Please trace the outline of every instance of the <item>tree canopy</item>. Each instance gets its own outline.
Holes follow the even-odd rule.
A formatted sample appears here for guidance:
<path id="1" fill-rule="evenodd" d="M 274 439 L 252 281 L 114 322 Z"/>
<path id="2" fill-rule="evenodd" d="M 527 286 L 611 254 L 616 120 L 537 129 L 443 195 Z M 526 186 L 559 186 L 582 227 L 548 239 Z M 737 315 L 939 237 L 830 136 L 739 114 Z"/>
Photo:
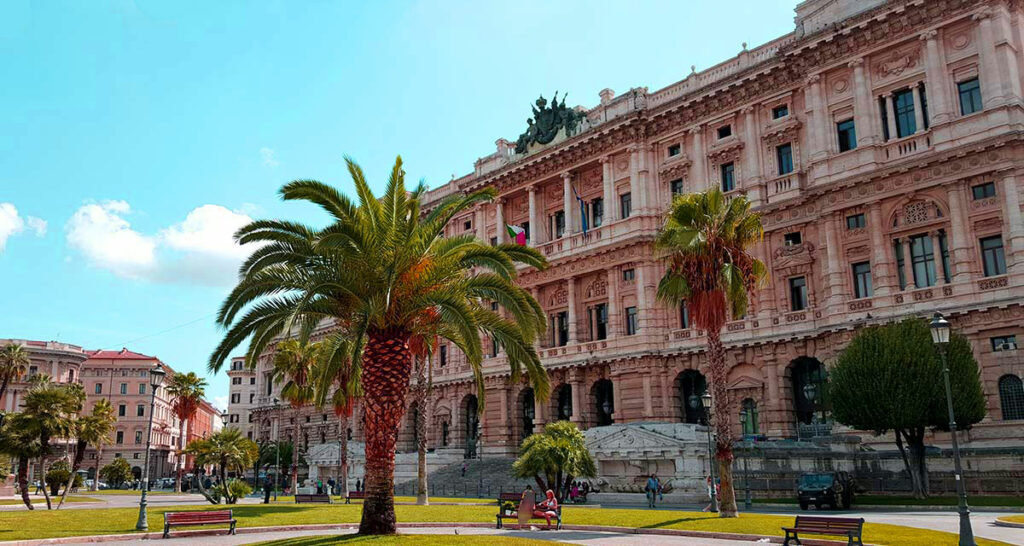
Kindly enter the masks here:
<path id="1" fill-rule="evenodd" d="M 560 500 L 564 500 L 572 481 L 582 477 L 587 478 L 595 476 L 597 471 L 595 462 L 585 444 L 585 437 L 575 424 L 567 421 L 559 421 L 546 424 L 543 432 L 530 435 L 521 445 L 518 459 L 513 464 L 513 471 L 517 477 L 527 478 L 533 477 L 542 491 L 551 489 Z"/>

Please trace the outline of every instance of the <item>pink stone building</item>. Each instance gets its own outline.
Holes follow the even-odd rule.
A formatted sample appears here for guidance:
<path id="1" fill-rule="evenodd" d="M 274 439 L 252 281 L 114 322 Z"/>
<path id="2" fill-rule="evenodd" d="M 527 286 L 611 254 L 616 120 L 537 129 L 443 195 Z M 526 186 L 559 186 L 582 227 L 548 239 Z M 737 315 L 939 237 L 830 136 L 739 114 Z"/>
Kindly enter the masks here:
<path id="1" fill-rule="evenodd" d="M 771 270 L 771 285 L 757 293 L 748 315 L 731 320 L 722 338 L 728 350 L 730 412 L 747 414 L 745 433 L 794 438 L 837 432 L 821 394 L 829 365 L 861 326 L 942 311 L 974 345 L 988 402 L 988 417 L 963 437 L 979 446 L 1024 438 L 1024 354 L 1016 347 L 1024 322 L 1024 224 L 1021 207 L 1024 166 L 1022 82 L 1024 4 L 1015 0 L 808 0 L 797 5 L 795 31 L 655 91 L 639 86 L 619 95 L 606 88 L 595 106 L 573 109 L 582 119 L 551 128 L 549 120 L 575 116 L 539 100 L 538 130 L 515 143 L 499 138 L 495 153 L 475 161 L 473 172 L 429 192 L 425 210 L 446 196 L 487 187 L 498 189 L 499 199 L 451 222 L 447 235 L 469 233 L 498 244 L 508 240 L 505 224 L 521 226 L 552 266 L 544 272 L 524 268 L 519 282 L 530 289 L 549 316 L 549 331 L 539 348 L 554 390 L 544 405 L 525 383 L 511 383 L 504 357 L 496 346 L 485 361 L 486 413 L 478 415 L 471 372 L 455 347 L 441 345 L 429 411 L 431 448 L 459 448 L 468 455 L 512 455 L 524 437 L 551 420 L 568 419 L 584 427 L 633 422 L 699 422 L 702 411 L 692 403 L 706 386 L 704 333 L 691 328 L 685 307 L 669 309 L 654 300 L 663 267 L 650 248 L 673 194 L 720 187 L 731 195 L 747 195 L 762 214 L 767 235 L 756 252 Z M 257 438 L 269 435 L 274 393 L 265 362 L 257 371 Z M 282 418 L 299 427 L 320 414 L 306 410 Z M 400 450 L 412 450 L 412 428 L 400 430 Z"/>
<path id="2" fill-rule="evenodd" d="M 82 366 L 89 356 L 82 348 L 74 345 L 53 341 L 48 342 L 16 339 L 0 339 L 0 348 L 12 343 L 21 345 L 27 350 L 31 362 L 28 367 L 27 372 L 19 381 L 12 381 L 8 386 L 7 391 L 0 400 L 0 410 L 7 412 L 18 411 L 25 391 L 28 387 L 28 380 L 38 374 L 47 374 L 54 381 L 60 383 L 73 383 L 80 379 Z"/>

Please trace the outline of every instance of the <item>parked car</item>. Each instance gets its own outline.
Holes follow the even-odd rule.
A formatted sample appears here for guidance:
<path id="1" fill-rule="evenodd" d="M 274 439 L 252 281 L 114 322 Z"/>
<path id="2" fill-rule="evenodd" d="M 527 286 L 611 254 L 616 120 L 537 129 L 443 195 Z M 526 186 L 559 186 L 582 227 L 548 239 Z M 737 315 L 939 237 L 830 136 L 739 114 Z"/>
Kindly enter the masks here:
<path id="1" fill-rule="evenodd" d="M 797 490 L 798 501 L 801 509 L 806 510 L 811 504 L 820 509 L 827 504 L 832 509 L 849 509 L 852 504 L 855 486 L 853 479 L 847 471 L 829 471 L 825 472 L 806 473 L 801 475 Z"/>

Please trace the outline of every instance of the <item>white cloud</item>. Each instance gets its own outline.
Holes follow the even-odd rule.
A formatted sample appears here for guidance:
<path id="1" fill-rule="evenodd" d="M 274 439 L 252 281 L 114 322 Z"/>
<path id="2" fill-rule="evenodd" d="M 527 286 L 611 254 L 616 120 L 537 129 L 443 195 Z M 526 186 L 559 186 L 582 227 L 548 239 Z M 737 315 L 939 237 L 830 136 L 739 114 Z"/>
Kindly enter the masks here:
<path id="1" fill-rule="evenodd" d="M 273 149 L 266 147 L 262 147 L 259 151 L 262 161 L 265 166 L 272 167 L 277 167 L 280 163 L 275 157 L 275 152 Z"/>
<path id="2" fill-rule="evenodd" d="M 214 407 L 222 411 L 227 410 L 228 408 L 228 396 L 218 396 L 214 397 L 213 402 Z"/>
<path id="3" fill-rule="evenodd" d="M 43 237 L 46 233 L 47 223 L 45 220 L 31 216 L 22 217 L 15 206 L 11 203 L 0 203 L 0 252 L 4 251 L 8 239 L 25 231 L 26 226 L 35 233 L 36 237 Z"/>
<path id="4" fill-rule="evenodd" d="M 238 266 L 254 248 L 244 248 L 234 242 L 233 233 L 252 220 L 248 215 L 213 204 L 202 205 L 190 211 L 183 221 L 160 230 L 156 234 L 148 235 L 133 230 L 125 217 L 131 214 L 131 207 L 125 201 L 108 201 L 101 204 L 86 204 L 79 208 L 67 224 L 67 235 L 69 246 L 79 251 L 90 265 L 108 270 L 121 277 L 169 283 L 195 283 L 209 285 L 228 285 L 235 277 Z"/>

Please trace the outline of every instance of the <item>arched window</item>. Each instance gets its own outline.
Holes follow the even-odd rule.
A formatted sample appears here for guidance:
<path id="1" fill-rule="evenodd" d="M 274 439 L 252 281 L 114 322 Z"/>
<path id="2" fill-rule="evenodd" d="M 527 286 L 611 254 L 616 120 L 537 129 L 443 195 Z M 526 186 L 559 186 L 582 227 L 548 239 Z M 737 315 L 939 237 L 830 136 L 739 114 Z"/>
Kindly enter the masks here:
<path id="1" fill-rule="evenodd" d="M 817 359 L 804 356 L 793 361 L 791 367 L 794 409 L 799 423 L 810 424 L 815 421 L 826 422 L 827 400 L 824 400 L 826 376 L 824 367 Z"/>
<path id="2" fill-rule="evenodd" d="M 1019 420 L 1024 419 L 1024 386 L 1021 379 L 1015 375 L 1008 374 L 1001 377 L 998 384 L 998 387 L 1003 420 Z"/>
<path id="3" fill-rule="evenodd" d="M 682 413 L 683 422 L 691 424 L 700 424 L 705 422 L 705 411 L 701 401 L 701 397 L 707 390 L 707 385 L 705 377 L 699 372 L 695 370 L 686 370 L 680 374 L 678 380 L 679 402 Z"/>
<path id="4" fill-rule="evenodd" d="M 476 454 L 479 429 L 478 404 L 476 396 L 471 395 L 466 398 L 465 407 L 465 413 L 466 417 L 465 424 L 465 436 L 466 440 L 465 451 L 465 458 L 475 458 Z"/>
<path id="5" fill-rule="evenodd" d="M 533 388 L 526 388 L 521 395 L 521 410 L 522 428 L 521 441 L 533 434 L 535 413 L 535 398 Z"/>
<path id="6" fill-rule="evenodd" d="M 558 420 L 569 420 L 572 416 L 572 409 L 573 403 L 571 386 L 567 384 L 563 384 L 558 390 L 557 403 L 557 416 Z"/>
<path id="7" fill-rule="evenodd" d="M 613 415 L 614 411 L 613 385 L 611 381 L 607 379 L 603 379 L 596 382 L 593 389 L 595 406 L 597 419 L 597 426 L 606 426 L 614 423 Z"/>
<path id="8" fill-rule="evenodd" d="M 748 398 L 743 400 L 740 419 L 741 421 L 744 435 L 755 435 L 759 434 L 759 426 L 757 404 L 755 400 Z"/>

